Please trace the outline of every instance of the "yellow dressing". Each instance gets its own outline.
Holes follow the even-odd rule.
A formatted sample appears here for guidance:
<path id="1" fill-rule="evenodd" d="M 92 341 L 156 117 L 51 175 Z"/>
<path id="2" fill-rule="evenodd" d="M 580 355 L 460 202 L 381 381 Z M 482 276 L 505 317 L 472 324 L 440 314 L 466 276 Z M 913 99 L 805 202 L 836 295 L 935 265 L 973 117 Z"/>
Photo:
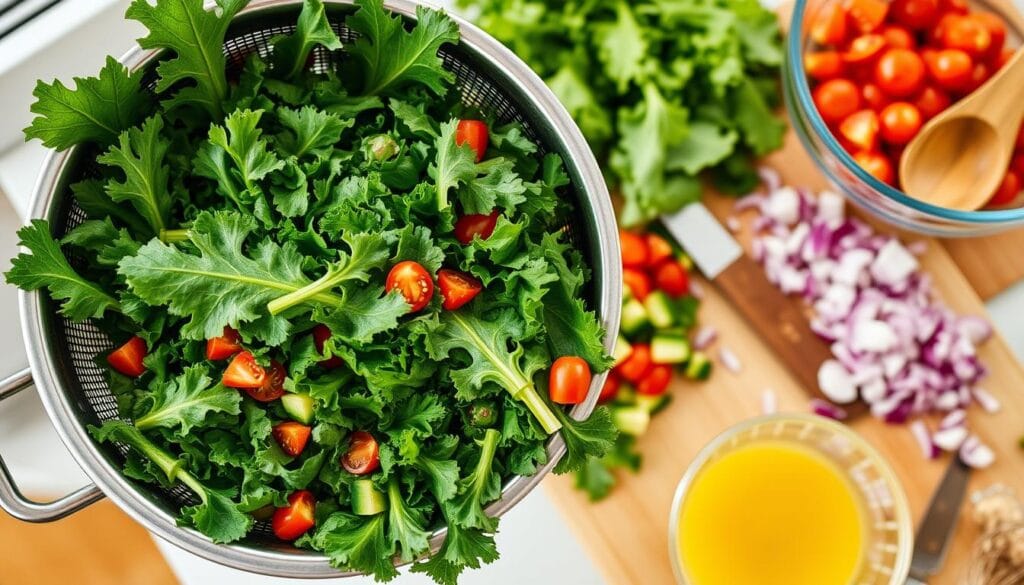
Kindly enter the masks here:
<path id="1" fill-rule="evenodd" d="M 859 501 L 851 485 L 833 463 L 808 448 L 780 441 L 768 441 L 740 447 L 707 464 L 696 478 L 682 506 L 680 517 L 680 552 L 687 578 L 695 585 L 848 585 L 855 576 L 862 559 L 864 542 L 864 520 Z"/>

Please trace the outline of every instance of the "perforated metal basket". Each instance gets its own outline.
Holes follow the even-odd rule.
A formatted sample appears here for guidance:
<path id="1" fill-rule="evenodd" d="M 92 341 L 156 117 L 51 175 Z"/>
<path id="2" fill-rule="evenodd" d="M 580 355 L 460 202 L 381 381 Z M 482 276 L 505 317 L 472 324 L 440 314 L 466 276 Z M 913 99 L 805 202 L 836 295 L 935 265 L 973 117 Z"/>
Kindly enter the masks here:
<path id="1" fill-rule="evenodd" d="M 33 523 L 59 519 L 107 496 L 158 537 L 215 562 L 247 571 L 285 577 L 314 578 L 342 576 L 322 555 L 296 549 L 273 539 L 265 526 L 258 527 L 245 542 L 219 546 L 193 529 L 176 526 L 175 518 L 181 505 L 195 502 L 186 488 L 165 489 L 127 479 L 120 472 L 123 454 L 118 448 L 95 445 L 85 427 L 117 417 L 116 404 L 101 370 L 93 363 L 96 355 L 113 349 L 113 343 L 91 323 L 73 323 L 61 317 L 46 293 L 21 293 L 20 306 L 30 368 L 0 382 L 0 400 L 34 384 L 60 437 L 94 484 L 50 503 L 28 501 L 18 490 L 7 468 L 0 459 L 0 506 L 11 515 Z M 575 211 L 564 226 L 573 244 L 583 253 L 594 273 L 586 298 L 608 331 L 617 331 L 621 298 L 621 270 L 615 218 L 600 170 L 577 126 L 544 83 L 517 57 L 491 37 L 465 21 L 455 18 L 463 36 L 460 45 L 442 48 L 445 66 L 454 73 L 464 102 L 495 115 L 501 122 L 519 121 L 545 152 L 560 153 L 566 164 Z M 85 219 L 68 186 L 82 177 L 88 155 L 75 149 L 51 154 L 36 185 L 31 216 L 48 219 L 59 237 Z M 223 46 L 230 67 L 239 68 L 245 57 L 255 51 L 266 52 L 270 38 L 293 31 L 302 0 L 255 0 L 234 19 Z M 557 434 L 548 442 L 549 463 L 534 476 L 511 478 L 503 487 L 502 498 L 487 509 L 489 514 L 499 516 L 516 504 L 535 486 L 564 453 L 564 444 Z M 130 69 L 146 69 L 148 80 L 164 54 L 135 47 L 121 59 Z M 344 17 L 354 10 L 351 0 L 327 0 L 330 21 L 344 42 L 355 37 L 343 24 Z M 596 376 L 586 402 L 573 409 L 574 417 L 585 418 L 593 409 L 605 376 Z M 391 0 L 386 7 L 413 21 L 417 4 L 407 0 Z M 335 60 L 332 54 L 318 49 L 313 67 L 331 67 Z M 435 551 L 445 536 L 443 528 L 433 535 L 432 546 Z"/>

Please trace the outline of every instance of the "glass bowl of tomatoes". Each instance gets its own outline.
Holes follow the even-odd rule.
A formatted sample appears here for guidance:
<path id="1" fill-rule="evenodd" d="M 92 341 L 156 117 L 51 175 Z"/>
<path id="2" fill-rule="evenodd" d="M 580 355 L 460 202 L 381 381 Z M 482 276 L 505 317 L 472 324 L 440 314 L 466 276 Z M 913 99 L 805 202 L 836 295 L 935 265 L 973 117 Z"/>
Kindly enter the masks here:
<path id="1" fill-rule="evenodd" d="M 817 164 L 835 186 L 853 202 L 882 219 L 904 229 L 945 237 L 985 235 L 1024 225 L 1024 129 L 1020 129 L 1015 154 L 999 188 L 981 211 L 963 211 L 936 206 L 909 196 L 899 189 L 898 169 L 901 152 L 927 121 L 978 87 L 1010 59 L 1024 34 L 1024 18 L 1016 14 L 1010 0 L 849 0 L 796 0 L 783 68 L 786 105 L 797 134 Z"/>

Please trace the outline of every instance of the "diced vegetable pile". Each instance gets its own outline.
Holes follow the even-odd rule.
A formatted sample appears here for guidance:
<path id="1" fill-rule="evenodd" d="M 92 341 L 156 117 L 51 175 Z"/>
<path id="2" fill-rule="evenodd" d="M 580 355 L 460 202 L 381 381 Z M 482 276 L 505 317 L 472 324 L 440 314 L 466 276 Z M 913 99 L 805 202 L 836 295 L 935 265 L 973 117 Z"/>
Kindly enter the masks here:
<path id="1" fill-rule="evenodd" d="M 305 0 L 295 33 L 275 39 L 268 56 L 253 55 L 229 78 L 222 46 L 229 23 L 246 1 L 219 0 L 219 12 L 205 11 L 201 0 L 134 0 L 126 15 L 150 29 L 141 46 L 170 52 L 157 71 L 155 95 L 142 88 L 141 78 L 110 58 L 98 77 L 36 86 L 36 119 L 26 134 L 59 151 L 76 145 L 99 164 L 70 189 L 88 219 L 57 241 L 48 222 L 38 219 L 18 233 L 28 252 L 16 258 L 7 280 L 27 290 L 46 289 L 70 321 L 92 320 L 120 346 L 96 361 L 106 370 L 122 418 L 91 429 L 96 441 L 128 445 L 125 476 L 162 487 L 183 484 L 196 496 L 179 519 L 220 543 L 244 539 L 257 520 L 269 520 L 276 537 L 326 554 L 334 565 L 391 579 L 394 556 L 442 583 L 454 583 L 461 571 L 498 558 L 493 538 L 498 524 L 483 508 L 499 498 L 505 478 L 533 474 L 548 461 L 546 439 L 560 431 L 568 451 L 554 471 L 575 471 L 614 446 L 615 433 L 606 407 L 577 422 L 560 405 L 584 400 L 593 374 L 610 366 L 600 325 L 582 298 L 590 271 L 564 237 L 562 216 L 572 211 L 562 162 L 556 154 L 542 156 L 519 124 L 501 124 L 465 107 L 437 53 L 441 45 L 459 42 L 457 27 L 445 14 L 421 8 L 412 30 L 384 9 L 381 0 L 360 0 L 345 22 L 360 38 L 336 54 L 338 69 L 313 74 L 308 66 L 341 48 L 320 0 Z M 426 560 L 430 533 L 448 526 L 441 550 Z"/>

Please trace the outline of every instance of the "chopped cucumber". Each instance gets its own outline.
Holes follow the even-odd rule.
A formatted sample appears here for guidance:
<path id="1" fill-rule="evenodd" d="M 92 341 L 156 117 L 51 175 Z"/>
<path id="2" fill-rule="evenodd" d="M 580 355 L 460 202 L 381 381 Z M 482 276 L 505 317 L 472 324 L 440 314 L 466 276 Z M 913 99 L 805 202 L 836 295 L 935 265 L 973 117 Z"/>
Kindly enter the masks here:
<path id="1" fill-rule="evenodd" d="M 632 385 L 623 382 L 620 387 L 614 401 L 614 405 L 635 405 L 637 396 L 636 392 Z"/>
<path id="2" fill-rule="evenodd" d="M 290 393 L 286 393 L 281 398 L 281 402 L 284 409 L 292 418 L 298 422 L 308 425 L 313 421 L 314 415 L 314 405 L 313 400 L 308 394 Z"/>
<path id="3" fill-rule="evenodd" d="M 377 490 L 374 486 L 372 481 L 368 479 L 362 479 L 354 481 L 351 488 L 351 500 L 353 512 L 357 515 L 364 516 L 370 516 L 378 514 L 382 512 L 386 509 L 386 501 L 383 493 Z"/>
<path id="4" fill-rule="evenodd" d="M 685 374 L 688 378 L 696 380 L 706 380 L 710 375 L 712 367 L 711 361 L 707 355 L 700 351 L 694 351 L 689 361 L 686 366 Z"/>
<path id="5" fill-rule="evenodd" d="M 628 286 L 625 282 L 623 284 L 622 297 L 623 303 L 634 298 L 634 294 L 630 286 Z"/>
<path id="6" fill-rule="evenodd" d="M 647 311 L 642 303 L 638 300 L 634 298 L 624 303 L 622 308 L 621 317 L 621 330 L 624 334 L 629 335 L 635 334 L 648 326 L 650 322 Z"/>
<path id="7" fill-rule="evenodd" d="M 617 366 L 628 358 L 632 352 L 632 347 L 622 334 L 618 335 L 613 355 L 614 362 L 613 366 Z"/>
<path id="8" fill-rule="evenodd" d="M 612 417 L 615 424 L 622 433 L 634 436 L 642 436 L 646 431 L 650 422 L 650 413 L 646 408 L 639 406 L 621 406 L 612 408 Z"/>
<path id="9" fill-rule="evenodd" d="M 653 416 L 662 410 L 667 406 L 671 399 L 670 395 L 666 393 L 658 396 L 638 395 L 636 397 L 636 405 L 645 409 Z"/>
<path id="10" fill-rule="evenodd" d="M 691 357 L 691 349 L 690 342 L 683 336 L 672 333 L 659 331 L 653 338 L 650 345 L 651 358 L 654 363 L 663 364 L 679 364 L 684 363 Z"/>
<path id="11" fill-rule="evenodd" d="M 655 328 L 662 329 L 670 327 L 674 324 L 674 320 L 672 303 L 667 294 L 662 291 L 654 291 L 648 295 L 644 302 L 644 306 L 651 323 Z"/>

